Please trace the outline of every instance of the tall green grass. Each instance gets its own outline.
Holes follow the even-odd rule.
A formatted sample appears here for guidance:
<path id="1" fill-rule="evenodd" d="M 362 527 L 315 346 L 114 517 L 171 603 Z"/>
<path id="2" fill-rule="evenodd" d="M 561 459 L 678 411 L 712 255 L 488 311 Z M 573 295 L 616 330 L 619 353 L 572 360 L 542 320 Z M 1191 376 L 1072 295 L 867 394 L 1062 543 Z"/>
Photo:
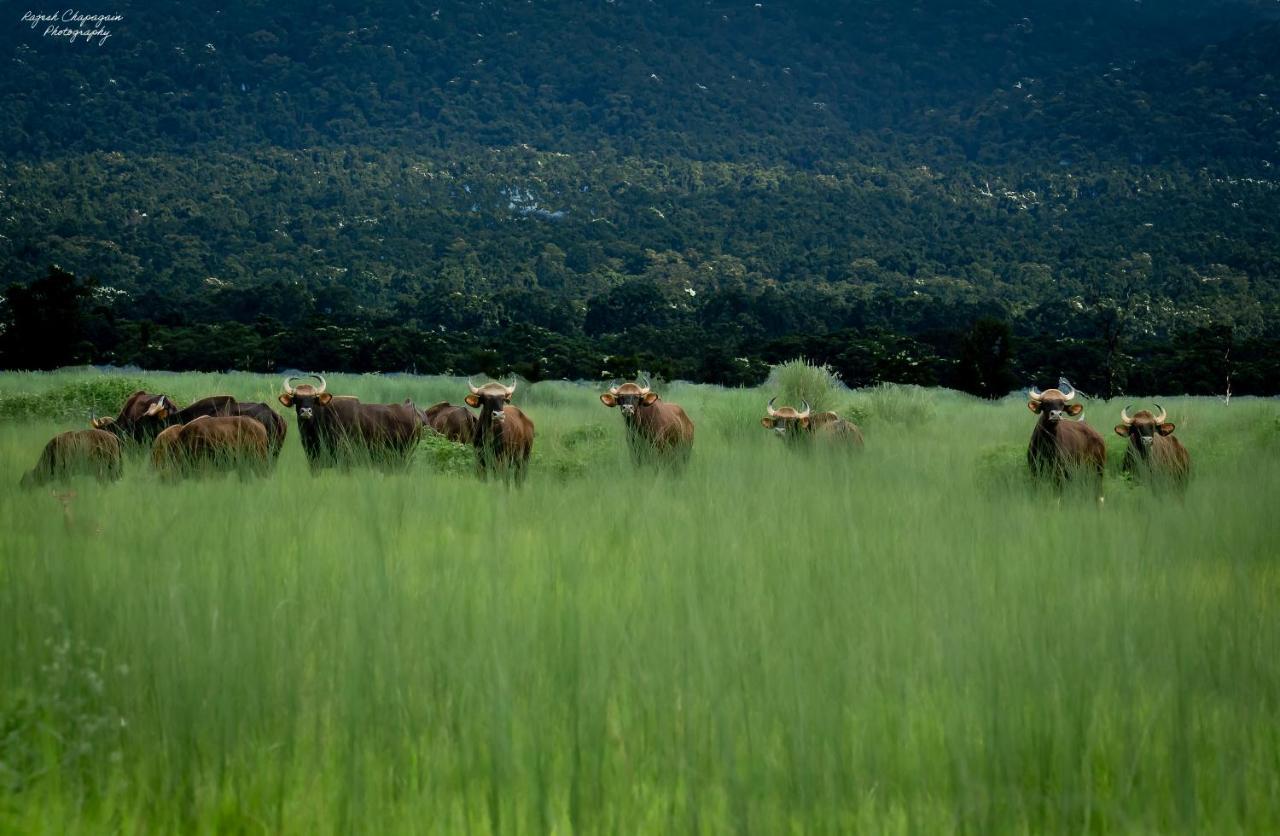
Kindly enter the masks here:
<path id="1" fill-rule="evenodd" d="M 631 466 L 620 421 L 589 386 L 554 383 L 523 388 L 516 398 L 538 427 L 531 475 L 521 490 L 481 481 L 435 440 L 403 475 L 370 470 L 309 474 L 293 424 L 276 472 L 264 479 L 210 478 L 161 485 L 137 456 L 115 486 L 87 480 L 32 493 L 16 483 L 63 420 L 0 422 L 0 830 L 20 832 L 869 832 L 1274 832 L 1280 829 L 1280 427 L 1274 400 L 1161 399 L 1193 457 L 1194 479 L 1185 494 L 1153 492 L 1118 475 L 1122 441 L 1111 433 L 1121 404 L 1088 403 L 1085 416 L 1106 435 L 1110 454 L 1105 505 L 1028 486 L 1022 456 L 1034 418 L 1017 398 L 990 405 L 955 393 L 900 388 L 842 395 L 868 409 L 865 452 L 841 457 L 786 449 L 757 425 L 771 392 L 672 384 L 663 391 L 697 422 L 694 458 L 681 476 Z M 460 401 L 462 379 L 334 376 L 329 389 L 374 400 Z M 144 375 L 148 387 L 183 402 L 217 391 L 255 400 L 273 399 L 279 381 L 250 375 Z M 28 381 L 0 374 L 0 396 Z"/>

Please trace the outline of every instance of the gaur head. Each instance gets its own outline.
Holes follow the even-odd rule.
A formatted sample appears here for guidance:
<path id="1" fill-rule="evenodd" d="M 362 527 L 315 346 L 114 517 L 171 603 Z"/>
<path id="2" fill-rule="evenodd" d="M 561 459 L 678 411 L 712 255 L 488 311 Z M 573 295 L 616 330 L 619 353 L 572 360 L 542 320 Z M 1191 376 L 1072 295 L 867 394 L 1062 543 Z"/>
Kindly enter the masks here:
<path id="1" fill-rule="evenodd" d="M 511 401 L 517 382 L 514 378 L 512 384 L 507 386 L 497 382 L 490 382 L 478 387 L 468 380 L 469 392 L 465 399 L 465 403 L 470 407 L 490 410 L 493 420 L 500 422 L 505 420 L 504 407 Z"/>
<path id="2" fill-rule="evenodd" d="M 658 400 L 658 394 L 650 392 L 650 382 L 646 377 L 643 385 L 633 382 L 627 382 L 620 385 L 611 387 L 609 391 L 600 396 L 601 403 L 610 408 L 617 407 L 626 418 L 633 417 L 640 405 L 649 405 Z"/>
<path id="3" fill-rule="evenodd" d="M 808 432 L 811 422 L 811 408 L 807 401 L 802 401 L 803 409 L 799 411 L 792 407 L 786 406 L 775 409 L 776 397 L 770 400 L 767 405 L 767 415 L 761 419 L 761 425 L 767 429 L 771 429 L 777 434 L 785 439 L 799 438 L 804 433 Z"/>
<path id="4" fill-rule="evenodd" d="M 1139 411 L 1130 417 L 1127 407 L 1121 410 L 1121 423 L 1114 428 L 1116 434 L 1129 439 L 1133 447 L 1143 456 L 1149 455 L 1156 435 L 1167 436 L 1174 432 L 1176 425 L 1166 422 L 1167 412 L 1157 404 L 1156 406 L 1160 411 L 1158 416 L 1146 410 Z"/>
<path id="5" fill-rule="evenodd" d="M 326 392 L 327 384 L 322 375 L 307 375 L 306 378 L 311 378 L 318 381 L 318 385 L 308 384 L 300 384 L 294 388 L 291 381 L 305 378 L 288 377 L 284 382 L 284 392 L 279 397 L 279 402 L 287 408 L 291 407 L 295 408 L 299 421 L 309 421 L 314 419 L 316 406 L 328 405 L 333 396 Z"/>
<path id="6" fill-rule="evenodd" d="M 118 437 L 128 436 L 139 441 L 145 441 L 165 428 L 168 416 L 179 411 L 178 406 L 164 394 L 148 396 L 139 402 L 132 399 L 118 417 L 103 416 L 94 418 L 90 423 L 93 428 L 109 432 Z M 133 397 L 146 394 L 138 391 Z"/>
<path id="7" fill-rule="evenodd" d="M 1028 393 L 1028 408 L 1033 412 L 1039 414 L 1054 425 L 1065 417 L 1075 417 L 1080 415 L 1084 408 L 1082 404 L 1076 403 L 1071 403 L 1077 393 L 1070 384 L 1063 382 L 1067 390 L 1051 389 L 1041 392 L 1038 388 L 1032 387 Z"/>

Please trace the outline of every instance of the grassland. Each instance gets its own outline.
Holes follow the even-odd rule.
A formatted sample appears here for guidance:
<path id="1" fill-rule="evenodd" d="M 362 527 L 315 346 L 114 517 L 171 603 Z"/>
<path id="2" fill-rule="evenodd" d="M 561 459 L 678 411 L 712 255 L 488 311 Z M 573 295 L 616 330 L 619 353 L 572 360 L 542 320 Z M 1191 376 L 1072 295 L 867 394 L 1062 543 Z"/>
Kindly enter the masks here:
<path id="1" fill-rule="evenodd" d="M 1183 497 L 1120 479 L 1121 440 L 1110 433 L 1122 403 L 1089 402 L 1085 414 L 1109 439 L 1107 503 L 1029 488 L 1021 455 L 1034 418 L 1017 398 L 989 404 L 950 392 L 887 388 L 835 396 L 862 419 L 868 446 L 860 456 L 787 451 L 757 424 L 769 393 L 674 385 L 667 392 L 698 424 L 695 457 L 683 476 L 634 470 L 624 452 L 621 422 L 588 387 L 555 382 L 522 389 L 516 400 L 538 426 L 531 477 L 521 490 L 475 479 L 465 450 L 427 444 L 407 473 L 308 472 L 293 425 L 276 472 L 268 479 L 215 478 L 159 485 L 141 456 L 129 459 L 122 482 L 22 492 L 16 485 L 48 437 L 82 419 L 7 418 L 0 425 L 0 827 L 13 832 L 858 832 L 1280 832 L 1280 405 L 1270 400 L 1163 399 L 1193 457 L 1194 480 Z M 458 401 L 466 387 L 445 378 L 333 377 L 330 390 L 374 400 Z M 250 375 L 145 375 L 147 386 L 184 402 L 214 392 L 271 401 L 279 381 Z M 49 394 L 92 372 L 0 376 L 0 394 Z"/>

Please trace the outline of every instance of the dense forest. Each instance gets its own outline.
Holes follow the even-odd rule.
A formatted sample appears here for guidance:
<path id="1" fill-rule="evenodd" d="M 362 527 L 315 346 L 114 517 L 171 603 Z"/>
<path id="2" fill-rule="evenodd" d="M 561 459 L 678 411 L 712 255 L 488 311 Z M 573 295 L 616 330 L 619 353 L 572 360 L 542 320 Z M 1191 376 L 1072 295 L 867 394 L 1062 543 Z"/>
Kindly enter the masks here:
<path id="1" fill-rule="evenodd" d="M 531 379 L 613 377 L 636 371 L 737 385 L 759 381 L 772 363 L 799 355 L 830 364 L 851 386 L 890 381 L 952 386 L 990 396 L 1066 374 L 1087 392 L 1280 393 L 1280 58 L 1280 19 L 1266 2 L 840 2 L 441 2 L 437 4 L 240 2 L 206 14 L 178 6 L 120 1 L 107 41 L 67 43 L 15 18 L 0 31 L 0 231 L 0 367 L 37 368 L 88 362 L 175 369 L 513 371 Z"/>

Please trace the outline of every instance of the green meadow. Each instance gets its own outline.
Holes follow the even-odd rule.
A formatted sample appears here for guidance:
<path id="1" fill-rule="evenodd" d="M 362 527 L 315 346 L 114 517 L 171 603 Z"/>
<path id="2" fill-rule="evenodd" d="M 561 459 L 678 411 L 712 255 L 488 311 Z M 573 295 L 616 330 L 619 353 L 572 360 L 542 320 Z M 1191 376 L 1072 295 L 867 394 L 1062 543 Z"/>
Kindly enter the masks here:
<path id="1" fill-rule="evenodd" d="M 128 455 L 122 481 L 103 485 L 89 478 L 29 492 L 17 484 L 55 432 L 88 425 L 87 391 L 115 397 L 138 381 L 183 403 L 214 392 L 274 403 L 281 381 L 252 374 L 0 374 L 0 831 L 19 833 L 809 833 L 1280 833 L 1280 404 L 1276 400 L 1160 398 L 1192 458 L 1193 479 L 1183 494 L 1122 478 L 1118 402 L 1087 401 L 1084 415 L 1108 440 L 1106 502 L 1029 485 L 1023 455 L 1035 418 L 1017 396 L 992 404 L 950 391 L 889 387 L 824 395 L 864 427 L 865 451 L 787 449 L 758 423 L 774 391 L 671 384 L 660 389 L 696 422 L 695 454 L 683 474 L 634 468 L 625 451 L 621 416 L 598 403 L 599 387 L 559 382 L 520 386 L 515 401 L 537 425 L 531 474 L 522 488 L 476 479 L 469 449 L 427 438 L 406 471 L 308 471 L 293 419 L 279 464 L 269 478 L 214 477 L 161 484 L 143 453 Z M 372 401 L 461 402 L 464 379 L 333 375 L 328 389 Z"/>

